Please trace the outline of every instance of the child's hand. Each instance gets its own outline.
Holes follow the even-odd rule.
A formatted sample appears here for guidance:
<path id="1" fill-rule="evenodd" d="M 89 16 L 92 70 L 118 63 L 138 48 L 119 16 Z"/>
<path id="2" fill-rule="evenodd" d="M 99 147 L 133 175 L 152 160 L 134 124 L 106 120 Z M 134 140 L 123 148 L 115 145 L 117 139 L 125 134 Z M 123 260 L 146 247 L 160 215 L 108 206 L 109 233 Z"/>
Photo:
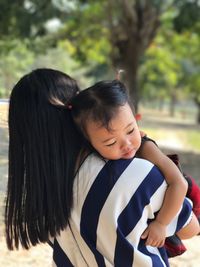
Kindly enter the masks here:
<path id="1" fill-rule="evenodd" d="M 141 237 L 143 239 L 147 239 L 145 243 L 147 245 L 155 247 L 162 247 L 164 244 L 166 236 L 166 225 L 164 225 L 155 220 L 154 221 L 149 224 L 149 225 L 143 233 Z"/>

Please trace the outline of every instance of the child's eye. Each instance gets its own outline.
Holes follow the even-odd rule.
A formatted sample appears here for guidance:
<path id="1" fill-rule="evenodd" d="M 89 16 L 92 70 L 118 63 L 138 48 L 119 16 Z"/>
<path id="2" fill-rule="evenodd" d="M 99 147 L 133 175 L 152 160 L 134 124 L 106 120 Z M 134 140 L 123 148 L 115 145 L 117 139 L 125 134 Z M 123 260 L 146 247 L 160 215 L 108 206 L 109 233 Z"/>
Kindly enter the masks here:
<path id="1" fill-rule="evenodd" d="M 113 143 L 106 145 L 108 147 L 113 146 L 116 142 L 115 140 Z"/>
<path id="2" fill-rule="evenodd" d="M 128 134 L 130 134 L 134 132 L 134 128 L 127 133 Z"/>

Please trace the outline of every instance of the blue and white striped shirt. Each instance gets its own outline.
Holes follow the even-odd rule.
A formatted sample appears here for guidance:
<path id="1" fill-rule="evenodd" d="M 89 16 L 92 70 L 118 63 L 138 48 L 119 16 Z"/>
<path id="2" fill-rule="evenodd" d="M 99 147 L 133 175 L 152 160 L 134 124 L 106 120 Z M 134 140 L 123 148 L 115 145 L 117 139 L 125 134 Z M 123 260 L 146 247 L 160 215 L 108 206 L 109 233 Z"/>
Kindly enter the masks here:
<path id="1" fill-rule="evenodd" d="M 134 158 L 129 160 L 104 161 L 94 155 L 90 155 L 86 160 L 80 169 L 74 183 L 74 203 L 69 226 L 56 237 L 53 241 L 53 266 L 62 267 L 109 267 L 113 266 L 120 267 L 151 267 L 169 266 L 165 249 L 148 246 L 145 246 L 145 241 L 140 239 L 141 235 L 146 228 L 149 221 L 155 218 L 155 215 L 161 207 L 167 185 L 163 176 L 156 166 L 148 161 L 141 159 Z M 172 235 L 186 224 L 191 219 L 191 205 L 189 201 L 185 200 L 182 208 L 179 213 L 173 221 L 168 227 L 167 232 L 168 236 Z"/>

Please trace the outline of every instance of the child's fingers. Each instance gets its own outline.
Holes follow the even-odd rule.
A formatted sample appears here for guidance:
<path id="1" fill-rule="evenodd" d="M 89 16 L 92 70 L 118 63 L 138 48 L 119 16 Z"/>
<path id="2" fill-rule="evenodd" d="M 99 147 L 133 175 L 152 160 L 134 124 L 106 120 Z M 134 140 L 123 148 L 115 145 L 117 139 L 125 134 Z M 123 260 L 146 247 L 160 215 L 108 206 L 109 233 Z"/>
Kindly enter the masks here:
<path id="1" fill-rule="evenodd" d="M 162 247 L 164 246 L 165 238 L 162 238 L 157 235 L 153 234 L 150 230 L 149 227 L 147 227 L 141 236 L 141 239 L 146 239 L 145 245 L 148 246 L 158 247 Z"/>
<path id="2" fill-rule="evenodd" d="M 165 243 L 165 240 L 161 240 L 163 241 L 159 242 L 158 247 L 163 247 Z"/>
<path id="3" fill-rule="evenodd" d="M 149 236 L 148 237 L 145 243 L 146 245 L 156 247 L 163 247 L 164 245 L 165 240 L 161 239 L 161 240 L 158 238 L 153 238 Z"/>
<path id="4" fill-rule="evenodd" d="M 147 240 L 145 244 L 148 246 L 159 247 L 160 242 L 159 242 L 155 240 L 150 239 L 148 240 Z"/>
<path id="5" fill-rule="evenodd" d="M 141 236 L 142 239 L 146 239 L 148 236 L 149 231 L 148 228 L 143 232 L 143 234 Z"/>
<path id="6" fill-rule="evenodd" d="M 146 246 L 155 246 L 156 242 L 152 239 L 151 238 L 147 238 L 146 242 L 145 243 Z"/>

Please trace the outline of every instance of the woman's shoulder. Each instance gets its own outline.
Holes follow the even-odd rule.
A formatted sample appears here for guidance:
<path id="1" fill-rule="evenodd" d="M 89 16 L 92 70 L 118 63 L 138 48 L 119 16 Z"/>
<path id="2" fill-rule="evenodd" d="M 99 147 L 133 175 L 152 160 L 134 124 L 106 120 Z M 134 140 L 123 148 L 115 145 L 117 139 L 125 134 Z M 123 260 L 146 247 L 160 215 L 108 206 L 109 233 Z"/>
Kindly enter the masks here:
<path id="1" fill-rule="evenodd" d="M 106 164 L 107 160 L 105 160 L 94 153 L 92 153 L 86 156 L 84 160 L 79 169 L 79 172 L 85 170 L 86 170 L 90 171 L 94 169 L 95 170 L 101 169 L 105 164 Z"/>
<path id="2" fill-rule="evenodd" d="M 154 164 L 149 161 L 145 159 L 135 157 L 131 159 L 125 159 L 111 160 L 107 160 L 102 158 L 95 154 L 91 154 L 86 157 L 79 170 L 80 171 L 82 171 L 84 169 L 88 170 L 95 169 L 95 170 L 103 168 L 106 164 L 108 164 L 114 168 L 122 165 L 126 165 L 126 167 L 132 168 L 139 167 L 143 166 L 143 168 L 152 168 L 153 165 Z"/>
<path id="3" fill-rule="evenodd" d="M 153 163 L 145 159 L 135 157 L 131 159 L 126 159 L 110 160 L 104 159 L 100 157 L 94 153 L 92 153 L 86 157 L 79 170 L 79 172 L 84 170 L 93 171 L 93 170 L 97 171 L 98 169 L 101 170 L 106 164 L 111 166 L 111 168 L 116 168 L 122 166 L 129 168 L 134 168 L 138 167 L 140 168 L 141 166 L 148 169 L 153 167 Z"/>
<path id="4" fill-rule="evenodd" d="M 83 188 L 87 187 L 93 183 L 95 179 L 98 174 L 102 169 L 106 163 L 106 161 L 105 161 L 96 155 L 92 153 L 92 154 L 87 155 L 83 161 L 82 161 L 81 165 L 78 170 L 76 174 L 74 185 L 74 189 L 76 189 L 77 185 L 76 187 L 77 184 L 80 185 L 77 187 L 82 188 Z M 77 180 L 77 183 L 76 182 Z"/>
<path id="5" fill-rule="evenodd" d="M 74 189 L 76 189 L 76 185 L 77 183 L 79 188 L 90 190 L 89 189 L 98 177 L 104 176 L 108 177 L 112 176 L 112 180 L 114 175 L 118 177 L 122 176 L 122 180 L 125 175 L 129 179 L 133 179 L 133 176 L 136 180 L 139 176 L 142 179 L 151 172 L 151 170 L 154 166 L 152 163 L 146 160 L 138 158 L 127 159 L 111 160 L 105 160 L 101 158 L 95 154 L 89 154 L 85 159 L 78 171 L 75 180 Z"/>

